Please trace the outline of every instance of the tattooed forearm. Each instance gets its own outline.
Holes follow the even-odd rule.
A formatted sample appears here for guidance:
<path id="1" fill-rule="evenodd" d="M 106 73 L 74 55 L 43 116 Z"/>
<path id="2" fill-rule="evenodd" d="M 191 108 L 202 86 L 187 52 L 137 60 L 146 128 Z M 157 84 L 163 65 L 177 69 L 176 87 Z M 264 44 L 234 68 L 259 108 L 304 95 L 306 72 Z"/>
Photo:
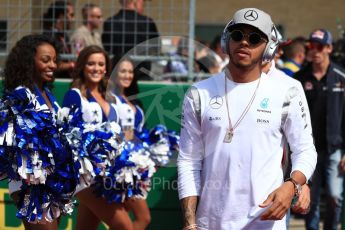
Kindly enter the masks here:
<path id="1" fill-rule="evenodd" d="M 182 199 L 181 202 L 182 215 L 183 215 L 184 226 L 188 226 L 194 224 L 195 224 L 195 216 L 197 204 L 197 196 L 193 196 L 191 197 L 187 197 Z"/>

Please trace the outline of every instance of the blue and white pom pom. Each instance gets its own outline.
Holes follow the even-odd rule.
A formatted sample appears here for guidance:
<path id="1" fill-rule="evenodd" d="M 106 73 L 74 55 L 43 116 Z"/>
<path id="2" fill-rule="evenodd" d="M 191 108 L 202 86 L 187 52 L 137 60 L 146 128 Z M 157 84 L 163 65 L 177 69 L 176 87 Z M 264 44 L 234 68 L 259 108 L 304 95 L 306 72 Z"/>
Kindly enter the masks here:
<path id="1" fill-rule="evenodd" d="M 48 110 L 41 110 L 35 97 L 30 91 L 24 88 L 18 88 L 12 92 L 5 94 L 0 103 L 0 107 L 2 121 L 0 127 L 0 146 L 1 158 L 8 158 L 10 162 L 2 162 L 0 166 L 2 178 L 7 178 L 17 180 L 24 179 L 30 184 L 37 184 L 44 183 L 46 176 L 50 174 L 54 167 L 54 161 L 52 151 L 59 147 L 50 141 L 41 138 L 47 134 L 53 137 L 57 135 L 54 125 L 51 112 Z M 11 169 L 7 166 L 11 164 Z M 2 171 L 6 169 L 8 171 Z"/>
<path id="2" fill-rule="evenodd" d="M 19 199 L 17 216 L 20 218 L 30 222 L 49 222 L 63 214 L 69 214 L 72 210 L 72 195 L 77 184 L 74 178 L 74 170 L 71 163 L 71 154 L 65 151 L 53 115 L 49 109 L 42 109 L 37 100 L 35 95 L 31 93 L 27 88 L 19 87 L 13 91 L 5 94 L 0 103 L 0 112 L 2 120 L 0 127 L 0 159 L 6 159 L 0 163 L 0 171 L 2 179 L 7 178 L 11 180 L 22 181 L 22 186 L 19 195 Z M 54 210 L 47 213 L 44 210 Z M 46 209 L 42 209 L 43 205 Z M 53 209 L 50 207 L 57 207 Z"/>
<path id="3" fill-rule="evenodd" d="M 115 122 L 93 123 L 87 123 L 83 122 L 83 115 L 79 108 L 62 108 L 58 116 L 58 123 L 61 127 L 61 131 L 64 135 L 73 155 L 73 159 L 78 179 L 89 185 L 93 182 L 93 178 L 97 176 L 104 176 L 108 168 L 109 168 L 122 147 L 121 145 L 122 141 L 120 126 Z"/>
<path id="4" fill-rule="evenodd" d="M 164 125 L 157 125 L 149 131 L 145 128 L 139 135 L 139 139 L 146 143 L 148 146 L 151 158 L 157 166 L 164 166 L 168 164 L 172 156 L 173 152 L 178 150 L 179 140 L 179 136 L 173 131 L 168 131 Z"/>
<path id="5" fill-rule="evenodd" d="M 129 198 L 135 198 L 146 199 L 147 195 L 151 188 L 151 179 L 156 170 L 155 167 L 155 163 L 150 159 L 150 154 L 147 150 L 147 147 L 140 143 L 127 142 L 125 145 L 123 150 L 119 156 L 115 160 L 115 164 L 108 172 L 106 177 L 102 178 L 97 178 L 95 185 L 95 191 L 109 202 L 116 202 L 120 203 Z"/>

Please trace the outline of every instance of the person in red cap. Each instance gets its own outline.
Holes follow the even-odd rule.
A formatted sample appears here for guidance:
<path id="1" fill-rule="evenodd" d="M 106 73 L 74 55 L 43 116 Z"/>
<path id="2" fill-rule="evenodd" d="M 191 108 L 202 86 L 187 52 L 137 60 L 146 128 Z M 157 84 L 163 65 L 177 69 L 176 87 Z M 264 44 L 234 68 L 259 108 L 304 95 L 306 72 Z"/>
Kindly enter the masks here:
<path id="1" fill-rule="evenodd" d="M 332 51 L 332 36 L 330 32 L 324 29 L 317 29 L 310 34 L 308 47 L 312 62 L 293 76 L 302 83 L 307 99 L 310 110 L 313 131 L 318 158 L 316 169 L 313 175 L 312 180 L 313 184 L 311 190 L 311 208 L 309 213 L 306 217 L 306 226 L 308 230 L 319 229 L 320 211 L 319 206 L 322 182 L 326 183 L 326 208 L 324 222 L 324 229 L 338 229 L 338 225 L 340 218 L 342 205 L 343 181 L 343 177 L 340 166 L 341 160 L 344 150 L 344 121 L 345 123 L 344 102 L 345 70 L 330 60 L 330 55 Z"/>

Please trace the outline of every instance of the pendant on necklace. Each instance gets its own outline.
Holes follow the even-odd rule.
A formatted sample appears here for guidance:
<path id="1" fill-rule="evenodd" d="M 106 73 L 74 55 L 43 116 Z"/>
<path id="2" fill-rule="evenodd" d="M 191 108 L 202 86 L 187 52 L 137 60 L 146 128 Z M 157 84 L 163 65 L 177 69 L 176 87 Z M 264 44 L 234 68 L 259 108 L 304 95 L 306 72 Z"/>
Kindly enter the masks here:
<path id="1" fill-rule="evenodd" d="M 234 132 L 233 134 L 233 129 L 228 129 L 226 132 L 223 142 L 226 143 L 231 143 L 232 139 Z"/>

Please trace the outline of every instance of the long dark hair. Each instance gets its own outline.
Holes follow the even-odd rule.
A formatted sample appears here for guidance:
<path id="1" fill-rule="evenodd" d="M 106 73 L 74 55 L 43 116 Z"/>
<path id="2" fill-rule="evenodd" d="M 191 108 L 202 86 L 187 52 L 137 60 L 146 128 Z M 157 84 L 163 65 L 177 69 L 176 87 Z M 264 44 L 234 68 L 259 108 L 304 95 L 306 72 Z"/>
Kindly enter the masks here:
<path id="1" fill-rule="evenodd" d="M 52 38 L 45 35 L 27 35 L 18 41 L 12 49 L 9 54 L 6 61 L 4 71 L 4 90 L 13 90 L 19 86 L 23 86 L 33 90 L 36 76 L 35 65 L 35 56 L 37 51 L 37 47 L 43 44 L 49 44 L 54 47 L 57 56 L 58 58 L 58 54 L 57 47 L 55 42 Z"/>
<path id="2" fill-rule="evenodd" d="M 45 30 L 50 30 L 55 27 L 56 22 L 58 18 L 62 15 L 66 15 L 67 11 L 67 6 L 72 4 L 71 2 L 63 0 L 59 0 L 50 4 L 49 8 L 47 9 L 46 13 L 44 13 L 42 21 L 44 31 Z"/>
<path id="3" fill-rule="evenodd" d="M 84 74 L 84 69 L 87 63 L 89 57 L 93 54 L 100 53 L 104 55 L 106 62 L 106 71 L 105 76 L 101 81 L 98 86 L 99 91 L 103 97 L 104 98 L 106 98 L 107 82 L 109 78 L 111 70 L 111 63 L 109 57 L 107 53 L 104 49 L 100 47 L 95 45 L 91 45 L 86 47 L 80 52 L 76 62 L 76 65 L 72 74 L 73 80 L 71 86 L 72 88 L 76 88 L 80 89 L 81 92 L 84 97 L 87 97 L 86 92 L 86 82 Z"/>
<path id="4" fill-rule="evenodd" d="M 119 60 L 115 66 L 113 73 L 114 74 L 112 78 L 111 86 L 113 86 L 114 90 L 113 90 L 115 94 L 119 94 L 119 90 L 115 82 L 116 80 L 119 69 L 121 63 L 126 61 L 132 64 L 133 68 L 133 79 L 129 87 L 124 89 L 124 95 L 127 97 L 129 97 L 129 100 L 134 104 L 138 105 L 142 108 L 143 107 L 141 102 L 137 97 L 139 92 L 138 81 L 137 77 L 134 75 L 136 75 L 136 71 L 134 62 L 128 57 L 125 56 Z"/>

